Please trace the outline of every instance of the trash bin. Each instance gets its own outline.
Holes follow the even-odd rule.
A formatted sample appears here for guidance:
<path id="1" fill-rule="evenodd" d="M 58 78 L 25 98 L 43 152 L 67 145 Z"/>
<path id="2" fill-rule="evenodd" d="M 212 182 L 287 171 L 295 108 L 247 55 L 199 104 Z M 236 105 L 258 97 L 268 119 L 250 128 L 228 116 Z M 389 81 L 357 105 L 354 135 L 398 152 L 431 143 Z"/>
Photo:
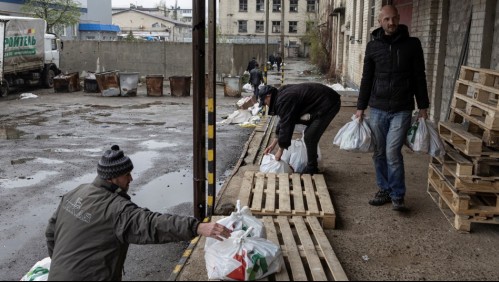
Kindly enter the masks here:
<path id="1" fill-rule="evenodd" d="M 224 96 L 229 97 L 241 97 L 242 85 L 241 81 L 241 77 L 237 76 L 233 77 L 224 77 Z"/>
<path id="2" fill-rule="evenodd" d="M 121 96 L 137 96 L 137 91 L 139 79 L 139 73 L 137 72 L 119 72 L 119 77 Z"/>
<path id="3" fill-rule="evenodd" d="M 191 77 L 189 76 L 171 76 L 173 77 L 169 77 L 170 85 L 171 95 L 176 97 L 189 96 L 190 96 L 190 91 L 191 85 L 190 87 L 191 81 Z"/>
<path id="4" fill-rule="evenodd" d="M 148 75 L 147 77 L 146 75 L 146 80 L 147 96 L 163 96 L 163 86 L 164 76 L 162 75 Z"/>
<path id="5" fill-rule="evenodd" d="M 91 93 L 96 93 L 100 92 L 99 89 L 95 74 L 94 72 L 87 72 L 87 74 L 85 78 L 84 79 L 84 92 Z"/>
<path id="6" fill-rule="evenodd" d="M 66 93 L 78 91 L 80 90 L 79 78 L 79 74 L 78 72 L 74 72 L 74 73 L 65 74 L 61 74 L 55 77 L 54 78 L 54 92 L 59 92 Z"/>
<path id="7" fill-rule="evenodd" d="M 104 72 L 96 73 L 95 75 L 99 88 L 101 92 L 102 96 L 109 97 L 116 96 L 120 96 L 120 88 L 118 75 L 118 71 L 107 71 L 109 72 Z"/>

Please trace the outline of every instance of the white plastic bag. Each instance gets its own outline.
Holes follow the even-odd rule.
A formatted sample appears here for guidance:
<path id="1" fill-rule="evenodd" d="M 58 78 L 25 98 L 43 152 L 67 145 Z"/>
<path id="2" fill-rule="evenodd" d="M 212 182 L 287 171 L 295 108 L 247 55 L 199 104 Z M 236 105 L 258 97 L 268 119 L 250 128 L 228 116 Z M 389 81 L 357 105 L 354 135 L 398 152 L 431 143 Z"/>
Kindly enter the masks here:
<path id="1" fill-rule="evenodd" d="M 247 122 L 249 122 L 251 120 L 252 116 L 251 112 L 247 110 L 241 110 L 243 109 L 235 111 L 230 115 L 228 116 L 229 117 L 218 124 L 241 124 Z"/>
<path id="2" fill-rule="evenodd" d="M 249 93 L 253 93 L 254 91 L 254 90 L 253 86 L 249 83 L 248 83 L 244 85 L 243 88 L 244 91 Z"/>
<path id="3" fill-rule="evenodd" d="M 230 280 L 247 281 L 260 279 L 272 274 L 280 271 L 284 263 L 283 256 L 279 246 L 266 239 L 253 237 L 246 237 L 251 231 L 251 227 L 248 231 L 236 231 L 231 234 L 231 237 L 223 241 L 218 241 L 205 250 L 205 258 L 208 277 L 211 280 Z"/>
<path id="4" fill-rule="evenodd" d="M 51 257 L 47 257 L 42 260 L 37 262 L 28 272 L 27 274 L 22 277 L 20 281 L 47 281 L 50 269 L 51 261 Z"/>
<path id="5" fill-rule="evenodd" d="M 423 153 L 425 154 L 429 152 L 430 146 L 430 137 L 428 127 L 424 118 L 420 118 L 415 122 L 413 123 L 409 130 L 407 134 L 407 144 L 414 152 Z"/>
<path id="6" fill-rule="evenodd" d="M 354 152 L 360 152 L 365 153 L 374 151 L 374 139 L 366 118 L 362 118 L 362 123 L 354 114 L 352 117 L 352 121 L 344 125 L 339 131 L 335 137 L 333 143 L 334 144 L 340 147 L 340 149 L 349 151 Z"/>
<path id="7" fill-rule="evenodd" d="M 284 161 L 281 159 L 280 161 L 276 161 L 274 155 L 272 154 L 268 154 L 263 157 L 262 163 L 260 167 L 260 172 L 267 173 L 291 173 L 293 172 L 289 165 Z"/>
<path id="8" fill-rule="evenodd" d="M 289 164 L 293 169 L 295 173 L 301 173 L 306 166 L 308 161 L 307 151 L 306 146 L 303 140 L 297 139 L 299 140 L 292 140 L 290 147 L 283 152 L 281 159 Z"/>
<path id="9" fill-rule="evenodd" d="M 429 154 L 434 157 L 440 157 L 445 155 L 446 153 L 444 144 L 438 133 L 434 127 L 430 124 L 427 124 L 429 133 L 430 135 Z"/>
<path id="10" fill-rule="evenodd" d="M 247 235 L 251 237 L 266 238 L 266 232 L 264 224 L 260 220 L 253 216 L 249 207 L 245 206 L 241 208 L 240 202 L 238 199 L 236 206 L 236 211 L 232 212 L 230 216 L 223 218 L 216 222 L 226 227 L 232 231 L 248 231 L 251 227 L 252 231 Z M 212 238 L 206 238 L 205 248 L 209 247 L 219 241 Z"/>

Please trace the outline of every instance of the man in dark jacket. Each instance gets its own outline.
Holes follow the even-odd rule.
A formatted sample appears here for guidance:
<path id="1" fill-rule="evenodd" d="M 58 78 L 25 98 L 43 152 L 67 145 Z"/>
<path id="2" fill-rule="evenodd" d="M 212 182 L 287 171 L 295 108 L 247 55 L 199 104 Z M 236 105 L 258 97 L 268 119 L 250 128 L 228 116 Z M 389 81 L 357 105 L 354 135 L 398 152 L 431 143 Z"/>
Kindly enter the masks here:
<path id="1" fill-rule="evenodd" d="M 131 173 L 133 166 L 132 162 L 116 144 L 111 149 L 106 151 L 99 162 L 97 168 L 98 175 L 93 183 L 81 185 L 74 190 L 64 195 L 57 210 L 49 221 L 46 234 L 49 255 L 52 260 L 49 275 L 49 280 L 67 280 L 87 281 L 112 280 L 121 281 L 123 268 L 129 244 L 156 244 L 189 240 L 199 235 L 220 239 L 222 237 L 227 238 L 231 235 L 228 229 L 216 223 L 201 223 L 194 218 L 152 212 L 147 209 L 141 208 L 132 202 L 130 197 L 127 193 L 132 178 Z"/>
<path id="2" fill-rule="evenodd" d="M 257 61 L 255 57 L 253 57 L 249 62 L 247 67 L 247 71 L 250 72 L 251 72 L 252 69 L 254 69 L 257 63 Z"/>
<path id="3" fill-rule="evenodd" d="M 406 135 L 411 123 L 412 112 L 415 108 L 415 97 L 419 110 L 419 117 L 428 118 L 427 110 L 429 106 L 423 50 L 419 39 L 409 36 L 407 25 L 399 25 L 400 17 L 397 10 L 394 6 L 388 5 L 381 9 L 378 20 L 381 26 L 372 33 L 374 40 L 368 43 L 365 53 L 363 73 L 357 107 L 356 117 L 362 118 L 367 107 L 371 106 L 369 123 L 376 141 L 375 151 L 373 158 L 376 172 L 377 184 L 379 189 L 374 198 L 368 202 L 372 205 L 379 206 L 391 202 L 395 211 L 407 211 L 404 200 L 406 190 L 404 165 L 401 150 L 406 139 Z"/>
<path id="4" fill-rule="evenodd" d="M 287 85 L 280 88 L 279 90 L 271 86 L 267 85 L 262 88 L 259 93 L 261 106 L 266 105 L 269 107 L 269 114 L 274 115 L 278 115 L 280 119 L 276 129 L 277 138 L 273 140 L 270 146 L 266 148 L 265 154 L 271 153 L 278 144 L 279 148 L 275 156 L 276 160 L 280 160 L 284 150 L 290 146 L 296 124 L 302 124 L 307 126 L 304 135 L 304 139 L 307 151 L 308 163 L 302 173 L 314 174 L 319 172 L 318 165 L 318 157 L 317 148 L 321 137 L 333 119 L 339 111 L 341 106 L 340 95 L 329 87 L 318 83 L 303 83 L 301 84 Z"/>
<path id="5" fill-rule="evenodd" d="M 279 73 L 280 72 L 283 59 L 282 58 L 280 54 L 278 53 L 276 57 L 275 56 L 275 61 L 277 65 L 277 69 Z"/>
<path id="6" fill-rule="evenodd" d="M 259 68 L 259 64 L 257 63 L 254 68 L 250 71 L 250 78 L 249 80 L 251 85 L 253 86 L 254 90 L 255 99 L 258 99 L 258 93 L 260 84 L 264 82 L 263 78 L 263 74 L 261 70 Z"/>

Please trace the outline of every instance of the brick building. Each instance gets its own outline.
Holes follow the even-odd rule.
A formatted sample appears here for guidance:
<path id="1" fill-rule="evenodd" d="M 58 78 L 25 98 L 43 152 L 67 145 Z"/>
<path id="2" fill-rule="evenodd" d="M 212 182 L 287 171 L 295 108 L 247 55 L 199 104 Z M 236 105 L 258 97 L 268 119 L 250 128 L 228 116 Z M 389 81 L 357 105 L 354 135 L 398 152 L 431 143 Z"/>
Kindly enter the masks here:
<path id="1" fill-rule="evenodd" d="M 350 0 L 322 0 L 321 5 L 321 23 L 329 26 L 332 35 L 331 46 L 331 69 L 347 85 L 358 88 L 361 80 L 364 55 L 367 42 L 371 39 L 370 33 L 379 26 L 377 19 L 380 8 L 385 4 L 392 4 L 398 7 L 401 17 L 401 23 L 408 25 L 411 36 L 417 37 L 421 40 L 425 55 L 426 71 L 431 103 L 430 117 L 435 121 L 446 119 L 447 114 L 454 88 L 454 83 L 461 65 L 482 68 L 499 70 L 499 48 L 492 48 L 499 44 L 499 5 L 497 0 Z"/>

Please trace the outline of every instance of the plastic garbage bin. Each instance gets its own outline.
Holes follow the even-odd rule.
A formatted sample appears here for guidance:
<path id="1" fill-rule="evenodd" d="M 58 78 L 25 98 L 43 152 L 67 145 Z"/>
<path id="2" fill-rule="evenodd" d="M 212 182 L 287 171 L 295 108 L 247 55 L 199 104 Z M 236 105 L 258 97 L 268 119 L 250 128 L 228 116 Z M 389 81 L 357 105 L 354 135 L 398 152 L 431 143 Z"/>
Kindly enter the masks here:
<path id="1" fill-rule="evenodd" d="M 179 97 L 186 96 L 190 96 L 191 81 L 191 77 L 189 76 L 171 76 L 173 77 L 169 77 L 171 94 L 172 96 Z"/>
<path id="2" fill-rule="evenodd" d="M 241 81 L 241 77 L 237 76 L 233 77 L 224 77 L 224 96 L 229 97 L 241 97 L 242 85 Z"/>
<path id="3" fill-rule="evenodd" d="M 102 96 L 109 97 L 116 96 L 120 96 L 120 88 L 118 75 L 118 71 L 107 71 L 109 72 L 104 72 L 96 73 L 95 75 L 99 88 L 101 92 Z"/>
<path id="4" fill-rule="evenodd" d="M 120 82 L 120 86 L 121 96 L 137 96 L 137 91 L 139 79 L 139 73 L 137 72 L 120 72 L 119 74 Z"/>
<path id="5" fill-rule="evenodd" d="M 162 75 L 148 75 L 147 77 L 146 75 L 146 80 L 147 96 L 163 96 L 163 86 L 164 76 Z"/>

